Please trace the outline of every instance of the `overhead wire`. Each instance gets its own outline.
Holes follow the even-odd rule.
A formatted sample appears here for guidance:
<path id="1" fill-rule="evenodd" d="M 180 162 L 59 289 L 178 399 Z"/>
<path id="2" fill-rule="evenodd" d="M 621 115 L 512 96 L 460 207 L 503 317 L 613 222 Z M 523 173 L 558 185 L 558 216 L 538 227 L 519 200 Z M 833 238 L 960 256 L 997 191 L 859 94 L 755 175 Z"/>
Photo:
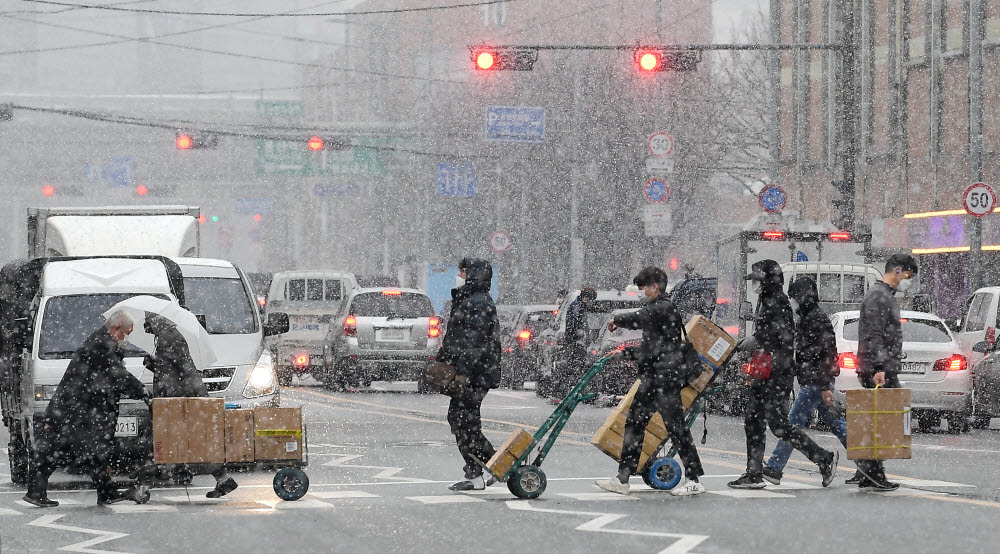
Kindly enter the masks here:
<path id="1" fill-rule="evenodd" d="M 364 10 L 340 12 L 312 13 L 249 13 L 227 12 L 201 12 L 174 10 L 161 10 L 123 7 L 112 5 L 104 5 L 62 2 L 51 0 L 22 0 L 31 3 L 88 9 L 152 14 L 198 16 L 229 17 L 255 17 L 259 16 L 276 17 L 314 17 L 384 15 L 436 11 L 486 6 L 502 3 L 517 2 L 522 0 L 488 0 L 436 6 L 428 6 L 409 8 L 399 8 L 380 10 Z"/>

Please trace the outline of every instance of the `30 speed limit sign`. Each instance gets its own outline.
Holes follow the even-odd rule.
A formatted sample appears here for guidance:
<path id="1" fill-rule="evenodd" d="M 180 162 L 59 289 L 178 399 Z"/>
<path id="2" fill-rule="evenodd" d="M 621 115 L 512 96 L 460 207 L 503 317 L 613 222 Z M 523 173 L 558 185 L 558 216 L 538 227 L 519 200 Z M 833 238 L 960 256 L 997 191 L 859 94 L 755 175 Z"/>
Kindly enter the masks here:
<path id="1" fill-rule="evenodd" d="M 963 197 L 965 210 L 971 215 L 977 217 L 983 217 L 993 212 L 997 204 L 997 198 L 992 188 L 983 183 L 975 183 L 966 190 Z"/>

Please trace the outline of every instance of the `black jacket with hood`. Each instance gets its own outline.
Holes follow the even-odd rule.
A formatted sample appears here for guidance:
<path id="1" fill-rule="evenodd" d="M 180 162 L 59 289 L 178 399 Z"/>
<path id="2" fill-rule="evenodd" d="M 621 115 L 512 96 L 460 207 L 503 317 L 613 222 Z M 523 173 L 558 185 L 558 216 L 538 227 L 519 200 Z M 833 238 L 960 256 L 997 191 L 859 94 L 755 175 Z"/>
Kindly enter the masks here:
<path id="1" fill-rule="evenodd" d="M 687 382 L 690 373 L 699 368 L 689 368 L 684 358 L 681 331 L 683 327 L 681 315 L 669 298 L 668 293 L 662 293 L 646 306 L 634 312 L 620 314 L 614 317 L 614 324 L 619 327 L 636 330 L 642 330 L 642 341 L 639 346 L 627 349 L 627 355 L 637 361 L 640 379 L 646 384 L 647 380 L 653 387 L 681 387 Z"/>
<path id="2" fill-rule="evenodd" d="M 761 349 L 771 353 L 773 357 L 771 378 L 767 381 L 755 380 L 752 385 L 756 386 L 767 383 L 785 390 L 791 390 L 794 380 L 793 366 L 794 352 L 794 316 L 787 296 L 783 290 L 784 278 L 780 265 L 775 261 L 767 259 L 754 263 L 748 277 L 761 281 L 762 285 L 755 316 L 754 344 L 756 349 Z"/>
<path id="3" fill-rule="evenodd" d="M 500 366 L 501 346 L 499 336 L 499 322 L 495 305 L 489 293 L 491 286 L 493 272 L 488 260 L 475 259 L 468 262 L 466 282 L 463 286 L 452 290 L 452 303 L 448 326 L 437 360 L 455 366 L 457 374 L 467 377 L 471 386 L 481 388 L 496 388 L 500 382 Z"/>
<path id="4" fill-rule="evenodd" d="M 153 388 L 153 397 L 208 397 L 208 392 L 200 373 L 196 368 L 190 354 L 186 339 L 172 322 L 156 314 L 148 316 L 147 330 L 155 336 L 155 347 L 153 356 L 147 358 L 144 362 L 154 375 Z"/>
<path id="5" fill-rule="evenodd" d="M 859 375 L 864 379 L 871 380 L 875 373 L 886 371 L 889 380 L 900 372 L 903 339 L 900 318 L 900 309 L 894 295 L 896 290 L 883 281 L 878 281 L 870 287 L 861 304 L 860 311 L 858 352 Z"/>
<path id="6" fill-rule="evenodd" d="M 799 318 L 795 340 L 795 358 L 797 369 L 796 373 L 800 386 L 811 385 L 819 386 L 821 390 L 831 390 L 836 376 L 838 354 L 835 334 L 830 318 L 820 307 L 816 283 L 812 278 L 800 277 L 789 286 L 789 296 L 798 303 L 798 312 Z"/>

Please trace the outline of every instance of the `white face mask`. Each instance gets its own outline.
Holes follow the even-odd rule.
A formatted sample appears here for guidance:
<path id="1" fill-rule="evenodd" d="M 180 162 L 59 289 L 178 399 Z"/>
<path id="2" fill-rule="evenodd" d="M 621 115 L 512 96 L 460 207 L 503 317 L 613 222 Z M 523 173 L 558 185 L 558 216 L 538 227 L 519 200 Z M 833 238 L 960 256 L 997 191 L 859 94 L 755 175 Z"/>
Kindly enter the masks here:
<path id="1" fill-rule="evenodd" d="M 762 293 L 763 287 L 762 281 L 754 280 L 751 283 L 751 290 L 754 294 L 759 295 Z"/>
<path id="2" fill-rule="evenodd" d="M 456 276 L 455 280 L 456 288 L 459 288 L 463 286 L 466 282 L 466 280 L 460 276 Z"/>
<path id="3" fill-rule="evenodd" d="M 794 299 L 789 299 L 790 304 L 793 311 L 797 312 L 799 309 L 799 303 Z"/>
<path id="4" fill-rule="evenodd" d="M 905 293 L 907 291 L 911 288 L 913 283 L 910 279 L 905 279 L 900 282 L 898 286 L 898 290 Z"/>

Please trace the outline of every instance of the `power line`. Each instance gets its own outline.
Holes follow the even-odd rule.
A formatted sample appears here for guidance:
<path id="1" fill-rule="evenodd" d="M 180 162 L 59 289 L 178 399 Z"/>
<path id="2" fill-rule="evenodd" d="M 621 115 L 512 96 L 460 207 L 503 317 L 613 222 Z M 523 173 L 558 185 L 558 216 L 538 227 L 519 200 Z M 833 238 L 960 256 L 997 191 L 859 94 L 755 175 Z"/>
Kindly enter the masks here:
<path id="1" fill-rule="evenodd" d="M 432 6 L 378 10 L 351 11 L 318 13 L 246 13 L 224 12 L 201 12 L 131 8 L 109 5 L 100 5 L 60 2 L 49 0 L 23 0 L 23 1 L 40 4 L 87 9 L 170 15 L 236 17 L 314 17 L 380 15 L 434 11 L 486 6 L 496 4 L 519 1 L 521 0 L 488 0 L 440 6 Z"/>

